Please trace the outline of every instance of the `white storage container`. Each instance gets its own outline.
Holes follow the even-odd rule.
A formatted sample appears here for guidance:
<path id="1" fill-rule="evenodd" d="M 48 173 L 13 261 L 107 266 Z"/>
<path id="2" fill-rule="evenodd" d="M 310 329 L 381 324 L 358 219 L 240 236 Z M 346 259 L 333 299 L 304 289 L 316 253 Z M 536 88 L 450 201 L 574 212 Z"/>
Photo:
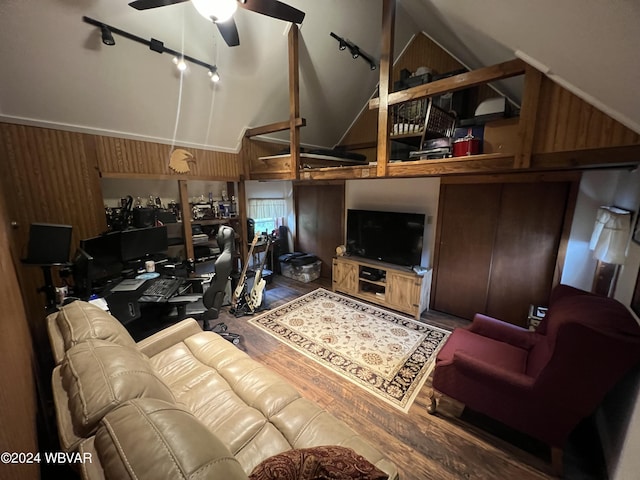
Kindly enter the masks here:
<path id="1" fill-rule="evenodd" d="M 282 275 L 295 280 L 305 283 L 310 282 L 319 278 L 321 269 L 321 261 L 318 260 L 310 264 L 302 266 L 294 266 L 290 263 L 280 262 Z"/>

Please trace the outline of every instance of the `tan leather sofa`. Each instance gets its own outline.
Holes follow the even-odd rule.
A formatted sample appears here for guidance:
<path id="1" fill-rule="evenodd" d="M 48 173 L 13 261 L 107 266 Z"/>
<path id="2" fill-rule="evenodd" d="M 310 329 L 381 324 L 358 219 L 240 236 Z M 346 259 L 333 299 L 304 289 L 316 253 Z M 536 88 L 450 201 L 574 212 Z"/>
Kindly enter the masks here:
<path id="1" fill-rule="evenodd" d="M 92 460 L 81 464 L 81 475 L 87 479 L 118 478 L 201 478 L 246 479 L 255 467 L 268 458 L 285 451 L 327 445 L 338 445 L 351 448 L 393 479 L 399 478 L 394 464 L 344 423 L 305 398 L 280 376 L 261 364 L 215 333 L 203 332 L 194 319 L 184 320 L 136 344 L 122 325 L 112 316 L 90 303 L 75 301 L 47 318 L 47 327 L 56 366 L 51 376 L 61 449 L 70 452 L 79 452 Z"/>

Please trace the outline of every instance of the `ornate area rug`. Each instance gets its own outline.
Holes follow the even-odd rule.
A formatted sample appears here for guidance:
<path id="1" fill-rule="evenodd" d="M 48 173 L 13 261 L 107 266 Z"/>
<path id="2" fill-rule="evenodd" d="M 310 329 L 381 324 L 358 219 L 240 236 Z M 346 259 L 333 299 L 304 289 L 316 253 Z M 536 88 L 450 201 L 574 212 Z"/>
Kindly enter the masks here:
<path id="1" fill-rule="evenodd" d="M 276 338 L 406 413 L 426 380 L 434 363 L 437 352 L 448 336 L 449 332 L 321 288 L 249 320 L 251 324 L 256 325 Z"/>

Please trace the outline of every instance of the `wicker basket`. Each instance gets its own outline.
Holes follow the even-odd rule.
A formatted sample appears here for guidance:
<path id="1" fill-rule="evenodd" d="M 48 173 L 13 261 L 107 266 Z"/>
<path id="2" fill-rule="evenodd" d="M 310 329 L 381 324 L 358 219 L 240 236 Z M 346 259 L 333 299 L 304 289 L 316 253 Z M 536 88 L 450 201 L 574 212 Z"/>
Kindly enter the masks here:
<path id="1" fill-rule="evenodd" d="M 425 138 L 447 137 L 451 137 L 455 129 L 455 124 L 456 118 L 454 113 L 448 112 L 434 104 L 432 97 L 408 101 L 400 104 L 392 105 L 390 109 L 391 131 L 390 133 L 391 137 L 404 135 L 421 135 Z"/>

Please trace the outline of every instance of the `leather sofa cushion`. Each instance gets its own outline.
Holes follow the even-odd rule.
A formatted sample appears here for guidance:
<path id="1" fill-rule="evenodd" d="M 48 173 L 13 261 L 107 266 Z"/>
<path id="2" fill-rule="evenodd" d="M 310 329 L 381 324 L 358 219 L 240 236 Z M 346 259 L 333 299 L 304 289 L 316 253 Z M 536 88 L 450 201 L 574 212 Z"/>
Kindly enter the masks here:
<path id="1" fill-rule="evenodd" d="M 107 312 L 95 305 L 82 301 L 75 301 L 61 308 L 56 317 L 56 322 L 63 338 L 65 350 L 88 339 L 103 339 L 121 345 L 135 347 L 135 342 L 122 324 Z"/>
<path id="2" fill-rule="evenodd" d="M 103 418 L 95 436 L 94 445 L 106 478 L 128 479 L 151 478 L 157 480 L 190 479 L 190 480 L 219 478 L 227 480 L 246 479 L 246 474 L 238 462 L 220 440 L 189 412 L 175 405 L 160 400 L 144 398 L 129 401 L 114 409 Z"/>
<path id="3" fill-rule="evenodd" d="M 255 467 L 249 476 L 249 480 L 311 480 L 322 479 L 347 480 L 388 480 L 388 475 L 377 468 L 362 456 L 357 453 L 353 449 L 332 445 L 303 449 L 293 449 L 268 458 Z"/>
<path id="4" fill-rule="evenodd" d="M 282 377 L 264 365 L 252 359 L 244 352 L 213 332 L 199 332 L 151 357 L 150 361 L 165 383 L 171 387 L 178 403 L 183 405 L 224 442 L 248 474 L 261 462 L 267 458 L 295 448 L 307 448 L 322 445 L 338 445 L 351 448 L 394 478 L 397 478 L 397 469 L 392 463 L 345 424 L 322 409 L 316 404 L 300 396 L 297 390 Z"/>
<path id="5" fill-rule="evenodd" d="M 173 393 L 156 374 L 147 358 L 135 348 L 119 345 L 103 340 L 87 340 L 69 349 L 61 366 L 62 384 L 68 395 L 69 406 L 74 432 L 81 437 L 85 437 L 92 433 L 103 416 L 116 406 L 128 400 L 142 397 L 155 398 L 174 403 Z"/>

